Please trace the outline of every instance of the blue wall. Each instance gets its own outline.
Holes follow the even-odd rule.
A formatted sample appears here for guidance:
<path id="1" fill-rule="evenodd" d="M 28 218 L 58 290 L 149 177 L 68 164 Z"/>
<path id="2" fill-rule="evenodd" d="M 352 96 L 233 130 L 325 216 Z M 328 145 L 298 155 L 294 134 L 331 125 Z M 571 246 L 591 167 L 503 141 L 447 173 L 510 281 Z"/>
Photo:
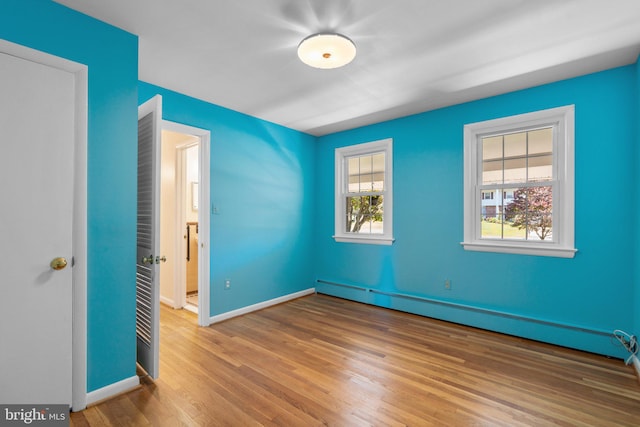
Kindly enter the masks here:
<path id="1" fill-rule="evenodd" d="M 137 136 L 137 37 L 47 0 L 3 0 L 0 9 L 0 38 L 88 65 L 89 72 L 88 129 L 88 355 L 88 392 L 131 376 L 135 375 L 135 259 Z"/>
<path id="2" fill-rule="evenodd" d="M 211 316 L 313 287 L 313 272 L 314 178 L 315 138 L 287 128 L 148 84 L 139 82 L 139 98 L 140 104 L 159 93 L 163 98 L 163 119 L 211 131 L 211 201 L 219 213 L 211 216 L 211 310 Z M 231 280 L 231 289 L 224 290 L 225 279 Z"/>
<path id="3" fill-rule="evenodd" d="M 638 137 L 637 116 L 636 69 L 633 65 L 360 128 L 319 138 L 316 155 L 318 206 L 325 206 L 324 214 L 316 216 L 316 272 L 318 280 L 365 287 L 365 292 L 318 283 L 319 291 L 443 319 L 601 353 L 621 356 L 620 352 L 603 333 L 619 328 L 631 330 L 634 322 L 634 239 L 629 238 L 637 227 L 637 215 L 628 213 L 632 184 L 637 180 L 635 154 Z M 463 124 L 570 104 L 576 105 L 576 257 L 568 259 L 465 251 L 460 244 L 463 238 Z M 377 246 L 334 242 L 331 236 L 334 231 L 334 148 L 384 138 L 394 138 L 394 229 L 396 241 L 392 246 Z M 385 296 L 376 291 L 410 295 L 469 306 L 471 310 L 410 299 Z M 451 290 L 444 289 L 445 279 L 451 280 Z M 516 320 L 511 316 L 522 316 L 532 321 Z M 499 312 L 498 316 L 487 314 L 484 310 Z M 580 328 L 596 331 L 586 334 Z M 571 328 L 550 326 L 557 323 Z"/>

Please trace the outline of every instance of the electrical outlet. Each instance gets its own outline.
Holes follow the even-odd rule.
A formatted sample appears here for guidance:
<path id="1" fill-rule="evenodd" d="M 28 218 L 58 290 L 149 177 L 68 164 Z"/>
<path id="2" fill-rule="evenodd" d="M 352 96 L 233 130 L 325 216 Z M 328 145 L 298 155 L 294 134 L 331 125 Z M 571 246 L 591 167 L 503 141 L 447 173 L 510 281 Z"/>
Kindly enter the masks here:
<path id="1" fill-rule="evenodd" d="M 224 284 L 224 288 L 225 290 L 229 290 L 231 286 L 231 283 L 229 279 L 226 279 Z"/>
<path id="2" fill-rule="evenodd" d="M 448 290 L 452 289 L 451 288 L 451 281 L 448 279 L 446 279 L 444 283 L 444 288 Z"/>

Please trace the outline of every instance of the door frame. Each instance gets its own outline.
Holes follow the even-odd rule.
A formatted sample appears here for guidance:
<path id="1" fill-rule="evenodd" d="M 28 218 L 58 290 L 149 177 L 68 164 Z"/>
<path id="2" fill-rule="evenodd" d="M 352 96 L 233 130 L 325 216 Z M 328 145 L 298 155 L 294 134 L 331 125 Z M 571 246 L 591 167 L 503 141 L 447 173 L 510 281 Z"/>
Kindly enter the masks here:
<path id="1" fill-rule="evenodd" d="M 210 193 L 210 131 L 180 123 L 163 120 L 161 125 L 162 129 L 185 134 L 193 135 L 199 138 L 199 158 L 198 177 L 199 181 L 198 190 L 199 203 L 198 216 L 199 229 L 198 272 L 198 326 L 210 326 L 210 320 L 210 246 L 209 242 L 210 236 L 210 218 L 211 214 Z M 177 250 L 176 256 L 182 256 L 181 251 Z M 182 249 L 182 244 L 177 246 Z M 181 270 L 177 267 L 176 271 Z"/>
<path id="2" fill-rule="evenodd" d="M 186 218 L 185 209 L 188 191 L 186 177 L 187 170 L 186 165 L 186 150 L 192 147 L 199 147 L 200 136 L 192 135 L 198 137 L 198 142 L 190 142 L 181 144 L 176 146 L 175 161 L 176 178 L 175 185 L 176 214 L 175 217 L 175 239 L 174 252 L 176 259 L 181 261 L 175 264 L 174 293 L 175 308 L 187 308 L 186 291 L 187 285 L 186 274 L 187 268 L 185 260 L 186 258 L 186 247 L 190 242 L 185 240 L 185 230 Z"/>
<path id="3" fill-rule="evenodd" d="M 87 151 L 88 139 L 87 135 L 88 123 L 88 69 L 86 65 L 75 62 L 21 45 L 0 39 L 0 53 L 6 54 L 68 72 L 74 75 L 75 87 L 75 105 L 74 154 L 73 223 L 72 250 L 73 254 L 72 265 L 72 383 L 72 396 L 71 409 L 76 412 L 86 408 L 87 394 L 86 386 L 87 382 L 87 269 Z"/>

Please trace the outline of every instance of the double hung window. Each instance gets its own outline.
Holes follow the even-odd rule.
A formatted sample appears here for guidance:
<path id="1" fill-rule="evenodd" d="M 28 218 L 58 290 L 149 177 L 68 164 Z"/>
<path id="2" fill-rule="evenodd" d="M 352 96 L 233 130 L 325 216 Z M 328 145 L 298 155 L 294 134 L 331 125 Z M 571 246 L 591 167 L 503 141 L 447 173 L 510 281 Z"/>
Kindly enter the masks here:
<path id="1" fill-rule="evenodd" d="M 391 244 L 393 240 L 392 224 L 393 210 L 392 183 L 392 139 L 388 139 L 379 141 L 340 148 L 336 149 L 335 156 L 336 185 L 335 192 L 335 233 L 334 237 L 336 241 L 378 244 Z"/>
<path id="2" fill-rule="evenodd" d="M 573 106 L 569 106 L 466 125 L 464 152 L 465 159 L 464 246 L 467 250 L 488 251 L 565 257 L 573 257 L 575 252 L 574 246 L 574 111 Z"/>

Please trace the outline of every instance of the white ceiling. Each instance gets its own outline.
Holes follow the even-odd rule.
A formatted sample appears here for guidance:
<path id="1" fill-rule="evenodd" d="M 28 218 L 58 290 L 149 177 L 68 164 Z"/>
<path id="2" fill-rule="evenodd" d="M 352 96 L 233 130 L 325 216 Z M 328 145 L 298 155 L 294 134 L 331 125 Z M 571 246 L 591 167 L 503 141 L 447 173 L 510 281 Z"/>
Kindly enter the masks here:
<path id="1" fill-rule="evenodd" d="M 315 135 L 321 135 L 593 72 L 634 62 L 640 51 L 640 0 L 107 0 L 57 0 L 57 2 L 126 30 L 139 36 L 139 76 L 141 80 L 222 106 Z M 341 69 L 323 70 L 310 68 L 297 59 L 297 44 L 310 33 L 337 31 L 351 38 L 357 46 L 357 58 Z"/>

